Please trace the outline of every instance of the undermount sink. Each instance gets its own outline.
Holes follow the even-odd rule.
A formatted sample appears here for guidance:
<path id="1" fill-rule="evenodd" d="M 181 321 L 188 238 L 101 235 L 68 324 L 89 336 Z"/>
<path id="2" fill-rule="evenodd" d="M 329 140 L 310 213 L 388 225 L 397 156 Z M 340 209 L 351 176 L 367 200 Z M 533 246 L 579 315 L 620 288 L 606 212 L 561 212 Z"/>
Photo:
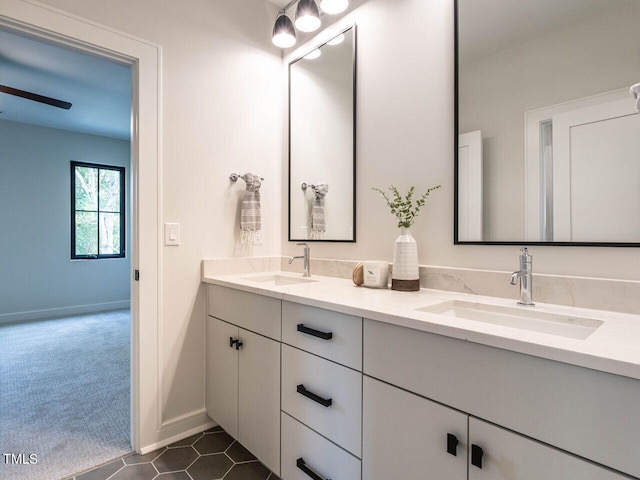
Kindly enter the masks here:
<path id="1" fill-rule="evenodd" d="M 297 277 L 285 275 L 277 274 L 269 274 L 267 275 L 257 275 L 241 278 L 244 280 L 253 282 L 257 282 L 274 285 L 275 286 L 283 286 L 301 284 L 318 282 L 313 279 L 302 277 Z"/>
<path id="2" fill-rule="evenodd" d="M 533 307 L 508 307 L 465 301 L 454 300 L 419 308 L 415 310 L 492 324 L 575 339 L 585 340 L 605 322 L 595 319 L 544 312 L 537 310 Z"/>

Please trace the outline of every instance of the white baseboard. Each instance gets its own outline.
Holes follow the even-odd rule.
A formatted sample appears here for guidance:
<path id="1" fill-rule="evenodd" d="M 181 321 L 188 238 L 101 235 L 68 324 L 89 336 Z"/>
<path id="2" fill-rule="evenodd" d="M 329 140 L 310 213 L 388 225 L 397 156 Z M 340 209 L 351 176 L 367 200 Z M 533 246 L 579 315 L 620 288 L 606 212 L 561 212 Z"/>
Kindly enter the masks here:
<path id="1" fill-rule="evenodd" d="M 141 447 L 139 453 L 143 455 L 181 440 L 188 437 L 204 431 L 217 425 L 203 410 L 200 410 L 163 424 L 162 433 L 169 436 L 155 443 Z M 177 433 L 172 433 L 178 431 Z"/>
<path id="2" fill-rule="evenodd" d="M 0 314 L 0 324 L 24 322 L 36 320 L 93 313 L 101 311 L 105 311 L 130 308 L 130 300 L 123 300 L 125 301 L 110 302 L 97 304 L 48 309 L 14 313 L 4 314 Z"/>

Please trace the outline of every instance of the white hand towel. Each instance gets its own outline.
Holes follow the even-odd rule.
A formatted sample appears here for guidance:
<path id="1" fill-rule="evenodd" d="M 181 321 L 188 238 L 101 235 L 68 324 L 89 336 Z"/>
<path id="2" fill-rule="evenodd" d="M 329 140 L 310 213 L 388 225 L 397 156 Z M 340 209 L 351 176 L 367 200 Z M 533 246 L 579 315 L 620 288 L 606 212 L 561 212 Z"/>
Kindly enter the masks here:
<path id="1" fill-rule="evenodd" d="M 243 244 L 251 241 L 261 229 L 260 189 L 261 183 L 261 178 L 254 173 L 247 173 L 241 177 L 246 182 L 246 190 L 242 201 L 240 222 L 241 232 L 241 240 Z"/>
<path id="2" fill-rule="evenodd" d="M 328 191 L 329 186 L 325 183 L 321 183 L 316 185 L 312 185 L 312 188 L 315 195 L 311 212 L 311 228 L 312 226 L 311 238 L 319 240 L 323 238 L 326 231 L 326 222 L 325 215 L 324 198 Z"/>
<path id="3" fill-rule="evenodd" d="M 630 93 L 636 100 L 636 107 L 639 112 L 640 110 L 640 83 L 638 83 L 630 87 Z"/>

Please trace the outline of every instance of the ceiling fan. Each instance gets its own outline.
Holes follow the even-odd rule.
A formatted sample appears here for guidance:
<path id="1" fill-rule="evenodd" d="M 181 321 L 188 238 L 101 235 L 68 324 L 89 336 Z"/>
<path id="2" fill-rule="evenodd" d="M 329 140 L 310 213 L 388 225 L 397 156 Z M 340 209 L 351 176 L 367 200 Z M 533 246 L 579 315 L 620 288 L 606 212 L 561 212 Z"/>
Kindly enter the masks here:
<path id="1" fill-rule="evenodd" d="M 72 104 L 68 102 L 37 94 L 31 92 L 25 91 L 2 85 L 0 85 L 0 92 L 20 97 L 67 110 L 71 108 Z"/>

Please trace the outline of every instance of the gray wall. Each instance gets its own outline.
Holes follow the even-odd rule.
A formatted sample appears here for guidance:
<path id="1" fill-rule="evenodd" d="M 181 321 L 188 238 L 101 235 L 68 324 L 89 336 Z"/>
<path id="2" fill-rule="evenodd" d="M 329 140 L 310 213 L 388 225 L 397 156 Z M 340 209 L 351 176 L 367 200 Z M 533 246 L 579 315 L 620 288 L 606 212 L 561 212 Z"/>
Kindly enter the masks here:
<path id="1" fill-rule="evenodd" d="M 127 306 L 130 298 L 130 283 L 129 279 L 130 259 L 70 260 L 70 160 L 125 166 L 128 178 L 130 174 L 130 143 L 126 141 L 0 120 L 0 295 L 0 323 L 27 320 L 100 309 Z M 127 218 L 127 246 L 130 239 L 130 218 Z"/>

